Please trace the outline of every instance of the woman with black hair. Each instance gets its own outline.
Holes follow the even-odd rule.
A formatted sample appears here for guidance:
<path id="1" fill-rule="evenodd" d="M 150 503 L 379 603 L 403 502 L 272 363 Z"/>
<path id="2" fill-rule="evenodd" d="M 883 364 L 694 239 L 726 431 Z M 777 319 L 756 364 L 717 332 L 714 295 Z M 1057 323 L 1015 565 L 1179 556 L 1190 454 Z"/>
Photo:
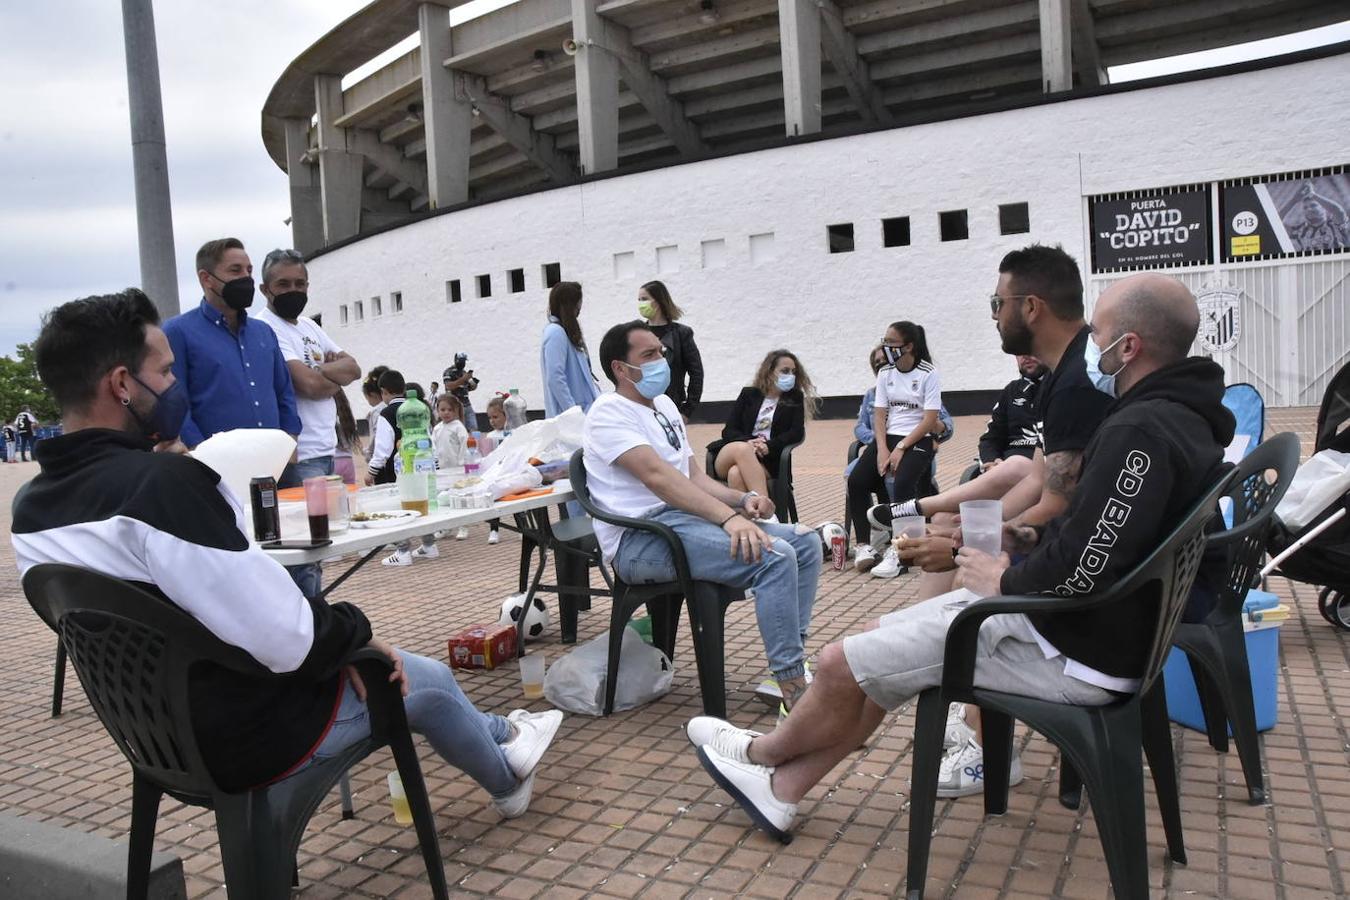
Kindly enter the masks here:
<path id="1" fill-rule="evenodd" d="M 862 452 L 847 481 L 850 508 L 860 513 L 852 517 L 858 545 L 854 568 L 881 577 L 895 577 L 902 567 L 892 548 L 879 566 L 875 550 L 870 546 L 872 522 L 861 511 L 869 507 L 872 494 L 884 489 L 886 475 L 893 475 L 890 496 L 893 504 L 913 499 L 930 472 L 936 443 L 932 435 L 937 425 L 942 404 L 940 377 L 932 363 L 923 327 L 905 320 L 890 324 L 881 345 L 888 364 L 878 372 L 874 403 L 874 439 Z"/>
<path id="2" fill-rule="evenodd" d="M 548 323 L 543 332 L 541 344 L 541 379 L 543 386 L 546 417 L 552 418 L 574 406 L 580 406 L 585 413 L 599 394 L 599 388 L 593 373 L 579 320 L 582 303 L 582 289 L 580 283 L 563 281 L 556 283 L 550 291 Z"/>
<path id="3" fill-rule="evenodd" d="M 638 291 L 638 312 L 665 347 L 671 373 L 671 382 L 665 393 L 676 405 L 687 423 L 702 397 L 704 375 L 700 352 L 695 342 L 692 328 L 678 321 L 684 313 L 674 302 L 666 286 L 660 281 L 652 281 L 643 285 Z"/>

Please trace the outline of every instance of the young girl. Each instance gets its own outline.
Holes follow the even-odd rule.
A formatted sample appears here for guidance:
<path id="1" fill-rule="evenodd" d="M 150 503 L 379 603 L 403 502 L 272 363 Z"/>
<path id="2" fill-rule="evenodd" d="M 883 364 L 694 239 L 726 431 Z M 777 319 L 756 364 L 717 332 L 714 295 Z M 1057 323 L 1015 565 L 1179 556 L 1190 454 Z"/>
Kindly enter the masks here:
<path id="1" fill-rule="evenodd" d="M 334 458 L 334 473 L 341 476 L 345 484 L 356 484 L 355 456 L 362 453 L 360 439 L 353 413 L 345 392 L 339 391 L 335 396 L 335 403 L 337 411 L 336 434 L 337 443 Z"/>
<path id="2" fill-rule="evenodd" d="M 485 437 L 492 437 L 497 447 L 509 434 L 507 427 L 508 422 L 503 397 L 498 395 L 491 398 L 488 402 L 486 412 L 492 429 Z M 499 520 L 495 519 L 489 521 L 489 530 L 488 543 L 493 546 L 499 542 Z"/>
<path id="3" fill-rule="evenodd" d="M 437 421 L 433 429 L 432 438 L 433 450 L 438 468 L 443 469 L 464 466 L 467 456 L 468 433 L 463 423 L 463 409 L 461 403 L 453 394 L 447 392 L 441 394 L 437 399 L 435 407 Z M 460 527 L 455 536 L 457 541 L 468 538 L 468 527 Z"/>

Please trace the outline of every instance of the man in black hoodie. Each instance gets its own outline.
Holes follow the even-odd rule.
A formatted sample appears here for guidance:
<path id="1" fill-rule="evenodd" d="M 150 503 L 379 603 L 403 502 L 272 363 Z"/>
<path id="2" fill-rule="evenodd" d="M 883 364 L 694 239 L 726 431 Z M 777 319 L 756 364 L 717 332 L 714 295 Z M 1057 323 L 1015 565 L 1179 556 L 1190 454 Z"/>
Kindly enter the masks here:
<path id="1" fill-rule="evenodd" d="M 1084 354 L 1092 384 L 1120 401 L 1086 446 L 1078 486 L 1066 512 L 1043 529 L 1014 532 L 1026 558 L 1014 567 L 1005 553 L 996 558 L 962 547 L 958 559 L 963 588 L 885 616 L 869 630 L 823 649 L 814 681 L 779 728 L 762 736 L 707 716 L 691 720 L 686 729 L 705 769 L 765 829 L 785 840 L 804 794 L 873 732 L 887 712 L 941 681 L 946 631 L 959 609 L 978 597 L 999 594 L 1085 594 L 1104 590 L 1142 561 L 1223 471 L 1223 449 L 1234 435 L 1234 418 L 1222 405 L 1223 371 L 1215 362 L 1186 356 L 1199 325 L 1196 301 L 1179 281 L 1158 275 L 1138 275 L 1118 281 L 1099 298 Z M 975 673 L 976 685 L 1080 705 L 1104 704 L 1137 688 L 1153 626 L 1152 609 L 995 616 L 983 623 Z"/>
<path id="2" fill-rule="evenodd" d="M 43 562 L 78 566 L 126 580 L 194 617 L 221 641 L 244 650 L 266 671 L 255 678 L 204 666 L 193 673 L 189 687 L 195 730 L 209 771 L 222 789 L 234 792 L 277 781 L 364 739 L 370 731 L 363 683 L 344 663 L 354 651 L 366 645 L 388 656 L 404 695 L 409 722 L 445 760 L 469 774 L 489 792 L 503 817 L 521 816 L 529 803 L 536 766 L 556 732 L 562 714 L 515 711 L 508 718 L 476 711 L 443 663 L 398 650 L 374 636 L 368 619 L 356 606 L 304 597 L 282 567 L 246 538 L 243 506 L 212 469 L 186 455 L 150 451 L 177 438 L 188 408 L 186 394 L 172 372 L 173 354 L 153 305 L 140 290 L 130 289 L 119 294 L 72 301 L 48 313 L 34 348 L 39 376 L 61 407 L 64 435 L 42 442 L 36 450 L 41 470 L 16 499 L 11 532 L 20 574 Z"/>

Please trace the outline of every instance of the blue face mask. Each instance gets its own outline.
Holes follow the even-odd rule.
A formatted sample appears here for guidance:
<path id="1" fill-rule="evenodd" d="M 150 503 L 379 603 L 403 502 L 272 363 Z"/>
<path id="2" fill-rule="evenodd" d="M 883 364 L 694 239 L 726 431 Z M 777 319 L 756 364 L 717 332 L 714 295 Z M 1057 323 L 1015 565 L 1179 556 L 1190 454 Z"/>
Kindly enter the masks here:
<path id="1" fill-rule="evenodd" d="M 645 398 L 651 400 L 663 394 L 669 386 L 671 378 L 670 366 L 667 360 L 663 358 L 639 366 L 623 363 L 628 368 L 640 369 L 643 377 L 639 380 L 633 381 L 639 393 Z"/>
<path id="2" fill-rule="evenodd" d="M 189 410 L 189 398 L 182 381 L 176 381 L 168 388 L 161 393 L 157 393 L 134 375 L 130 376 L 157 400 L 148 415 L 142 417 L 128 401 L 123 402 L 139 426 L 142 434 L 147 438 L 158 443 L 176 439 Z"/>
<path id="3" fill-rule="evenodd" d="M 1098 390 L 1112 397 L 1116 397 L 1116 377 L 1126 368 L 1127 363 L 1122 364 L 1114 373 L 1106 374 L 1100 369 L 1100 363 L 1104 353 L 1108 352 L 1123 340 L 1124 333 L 1104 349 L 1099 349 L 1090 335 L 1085 344 L 1084 354 L 1087 376 Z"/>
<path id="4" fill-rule="evenodd" d="M 776 385 L 781 392 L 788 392 L 794 389 L 796 382 L 796 376 L 793 374 L 781 374 L 777 376 Z"/>

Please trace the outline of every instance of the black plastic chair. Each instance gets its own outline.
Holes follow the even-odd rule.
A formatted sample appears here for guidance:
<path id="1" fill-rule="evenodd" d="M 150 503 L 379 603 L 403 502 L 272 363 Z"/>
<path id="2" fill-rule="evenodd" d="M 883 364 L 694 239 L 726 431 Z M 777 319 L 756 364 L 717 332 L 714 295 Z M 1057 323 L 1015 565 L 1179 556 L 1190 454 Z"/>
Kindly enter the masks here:
<path id="1" fill-rule="evenodd" d="M 211 665 L 264 681 L 277 678 L 242 650 L 223 643 L 197 621 L 164 600 L 125 582 L 80 568 L 48 563 L 31 568 L 22 583 L 32 608 L 57 633 L 100 720 L 133 769 L 132 813 L 127 879 L 127 898 L 146 897 L 154 832 L 161 796 L 166 794 L 186 804 L 214 809 L 228 896 L 250 900 L 287 900 L 296 874 L 296 853 L 305 827 L 318 806 L 350 766 L 386 744 L 391 748 L 408 798 L 434 897 L 448 897 L 434 819 L 398 687 L 389 683 L 390 661 L 374 650 L 362 650 L 351 658 L 367 686 L 372 736 L 331 759 L 315 763 L 281 782 L 242 793 L 223 792 L 209 774 L 190 718 L 189 675 L 195 666 Z"/>
<path id="2" fill-rule="evenodd" d="M 1014 719 L 1020 719 L 1047 737 L 1079 772 L 1084 772 L 1115 896 L 1121 900 L 1147 898 L 1149 890 L 1143 775 L 1139 752 L 1142 745 L 1152 771 L 1171 859 L 1185 863 L 1176 775 L 1161 674 L 1174 631 L 1201 563 L 1205 542 L 1204 528 L 1234 477 L 1231 472 L 1207 490 L 1172 533 L 1134 571 L 1103 593 L 1073 597 L 991 597 L 971 604 L 956 616 L 947 633 L 942 686 L 920 693 L 915 727 L 907 884 L 910 900 L 922 897 L 924 893 L 946 713 L 950 702 L 966 702 L 980 708 L 984 739 L 984 802 L 987 815 L 1006 812 Z M 1142 615 L 1153 609 L 1158 613 L 1138 692 L 1108 705 L 1079 707 L 973 686 L 980 627 L 992 615 L 1040 612 L 1066 614 L 1091 608 L 1127 604 Z"/>
<path id="3" fill-rule="evenodd" d="M 1297 435 L 1282 432 L 1261 444 L 1237 466 L 1234 485 L 1228 494 L 1233 503 L 1233 528 L 1208 536 L 1207 552 L 1223 552 L 1226 578 L 1217 588 L 1215 607 L 1202 622 L 1178 624 L 1172 642 L 1186 652 L 1201 703 L 1209 743 L 1216 751 L 1227 753 L 1230 724 L 1246 781 L 1251 805 L 1260 805 L 1266 798 L 1244 631 L 1242 606 L 1248 590 L 1259 582 L 1262 560 L 1275 509 L 1289 487 L 1301 456 Z M 1067 764 L 1061 770 L 1061 803 L 1076 809 L 1081 784 L 1077 771 Z"/>
<path id="4" fill-rule="evenodd" d="M 798 523 L 798 511 L 793 490 L 792 459 L 792 451 L 805 442 L 799 442 L 784 447 L 780 456 L 777 473 L 770 476 L 768 480 L 770 498 L 774 503 L 776 513 L 781 521 L 788 524 Z M 715 471 L 716 454 L 708 449 L 705 458 L 705 470 L 711 479 L 722 481 Z"/>
<path id="5" fill-rule="evenodd" d="M 596 507 L 589 493 L 583 451 L 577 450 L 570 461 L 570 483 L 576 498 L 586 512 L 597 521 L 659 535 L 669 547 L 677 574 L 677 581 L 655 584 L 629 585 L 614 572 L 604 710 L 605 716 L 613 712 L 623 634 L 623 630 L 638 607 L 646 606 L 652 621 L 653 643 L 672 659 L 682 599 L 687 604 L 703 706 L 705 714 L 722 718 L 726 716 L 724 661 L 724 618 L 726 608 L 733 602 L 744 599 L 745 590 L 692 579 L 682 543 L 671 528 L 653 521 L 612 515 Z"/>

